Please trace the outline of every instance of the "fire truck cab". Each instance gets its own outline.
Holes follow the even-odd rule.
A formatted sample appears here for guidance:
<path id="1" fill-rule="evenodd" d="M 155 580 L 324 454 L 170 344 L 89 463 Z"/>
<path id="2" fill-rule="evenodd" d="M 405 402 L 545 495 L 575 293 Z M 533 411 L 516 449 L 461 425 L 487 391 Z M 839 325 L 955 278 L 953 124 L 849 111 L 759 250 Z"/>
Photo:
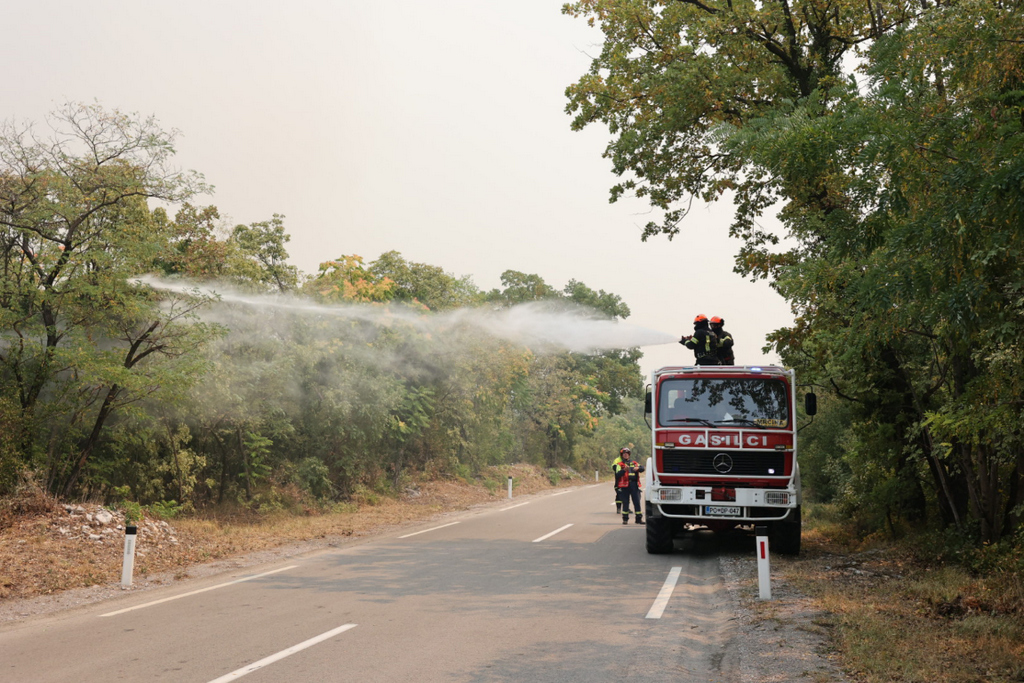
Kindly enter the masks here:
<path id="1" fill-rule="evenodd" d="M 701 526 L 717 531 L 756 525 L 768 526 L 773 550 L 794 555 L 799 553 L 801 532 L 801 483 L 797 458 L 796 389 L 794 371 L 774 366 L 683 366 L 662 368 L 653 373 L 645 407 L 652 430 L 652 454 L 646 466 L 646 548 L 652 554 L 672 552 L 675 538 Z M 807 394 L 805 412 L 811 416 L 815 411 L 815 395 Z"/>

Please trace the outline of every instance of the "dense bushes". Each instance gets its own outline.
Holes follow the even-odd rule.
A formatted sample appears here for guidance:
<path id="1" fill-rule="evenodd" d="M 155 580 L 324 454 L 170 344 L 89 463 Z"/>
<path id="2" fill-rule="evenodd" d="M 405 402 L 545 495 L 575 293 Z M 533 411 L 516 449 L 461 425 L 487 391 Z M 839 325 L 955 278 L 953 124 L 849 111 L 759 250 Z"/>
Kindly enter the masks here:
<path id="1" fill-rule="evenodd" d="M 53 138 L 42 142 L 8 125 L 0 136 L 0 475 L 0 495 L 11 492 L 27 472 L 56 495 L 139 501 L 176 511 L 231 501 L 254 508 L 278 506 L 296 490 L 310 501 L 329 501 L 401 488 L 410 475 L 463 476 L 492 465 L 521 461 L 551 469 L 613 459 L 616 448 L 579 450 L 604 422 L 636 400 L 640 389 L 637 350 L 573 350 L 556 338 L 534 345 L 512 328 L 542 314 L 563 324 L 626 318 L 630 310 L 618 297 L 574 281 L 559 291 L 537 276 L 507 270 L 501 288 L 487 293 L 435 266 L 408 262 L 394 251 L 367 265 L 357 256 L 339 256 L 308 276 L 286 264 L 284 217 L 230 228 L 221 224 L 215 207 L 193 207 L 187 199 L 204 189 L 197 176 L 169 169 L 172 139 L 152 122 L 91 106 L 69 106 L 56 115 Z M 181 204 L 173 220 L 162 208 L 150 209 L 148 199 Z M 513 308 L 541 301 L 547 309 Z"/>

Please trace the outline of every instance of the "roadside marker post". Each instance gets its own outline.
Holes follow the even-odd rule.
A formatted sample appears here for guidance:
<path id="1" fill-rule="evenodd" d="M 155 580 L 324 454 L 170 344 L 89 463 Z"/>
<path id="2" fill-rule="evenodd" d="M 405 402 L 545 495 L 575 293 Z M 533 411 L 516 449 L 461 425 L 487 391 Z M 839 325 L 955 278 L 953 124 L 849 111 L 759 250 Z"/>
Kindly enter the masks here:
<path id="1" fill-rule="evenodd" d="M 513 478 L 510 474 L 507 479 L 508 493 L 508 498 L 511 499 L 513 498 L 512 492 Z"/>
<path id="2" fill-rule="evenodd" d="M 755 526 L 758 574 L 759 596 L 761 600 L 771 600 L 770 571 L 770 558 L 769 553 L 768 530 L 768 526 Z"/>
<path id="3" fill-rule="evenodd" d="M 125 541 L 121 582 L 122 587 L 130 587 L 132 584 L 134 561 L 134 555 L 137 536 L 137 526 L 126 526 L 125 533 Z"/>
<path id="4" fill-rule="evenodd" d="M 599 471 L 595 470 L 595 482 L 599 482 Z"/>

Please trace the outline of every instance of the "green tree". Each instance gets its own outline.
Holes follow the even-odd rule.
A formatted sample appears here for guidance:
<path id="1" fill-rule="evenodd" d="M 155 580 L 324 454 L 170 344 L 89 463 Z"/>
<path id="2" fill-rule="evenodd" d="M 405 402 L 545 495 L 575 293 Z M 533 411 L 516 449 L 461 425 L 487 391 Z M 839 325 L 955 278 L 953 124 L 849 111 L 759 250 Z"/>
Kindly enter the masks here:
<path id="1" fill-rule="evenodd" d="M 115 411 L 145 399 L 172 401 L 182 399 L 184 391 L 202 376 L 205 361 L 197 352 L 218 333 L 217 328 L 197 321 L 195 311 L 209 302 L 205 298 L 150 294 L 146 299 L 132 293 L 110 303 L 113 309 L 104 325 L 91 327 L 87 334 L 104 341 L 101 346 L 91 346 L 86 342 L 73 350 L 75 357 L 67 357 L 68 349 L 62 349 L 61 357 L 68 358 L 72 371 L 69 378 L 60 378 L 51 382 L 70 402 L 64 405 L 50 406 L 49 411 L 62 407 L 71 428 L 62 434 L 53 434 L 48 451 L 48 487 L 66 496 L 74 490 L 87 463 L 100 444 L 102 432 Z"/>
<path id="2" fill-rule="evenodd" d="M 159 257 L 154 265 L 157 272 L 170 276 L 179 276 L 192 280 L 203 280 L 227 278 L 230 247 L 226 241 L 217 238 L 220 215 L 216 206 L 196 207 L 186 201 L 175 215 L 174 221 L 167 228 L 170 233 L 171 244 L 167 252 Z M 155 213 L 155 219 L 167 221 L 162 212 Z"/>
<path id="3" fill-rule="evenodd" d="M 638 363 L 642 353 L 637 349 L 607 351 L 599 354 L 565 353 L 553 357 L 537 356 L 531 360 L 521 394 L 530 397 L 517 406 L 527 424 L 532 426 L 520 434 L 527 442 L 526 451 L 544 453 L 544 465 L 549 467 L 570 461 L 577 441 L 592 434 L 602 416 L 615 414 L 621 411 L 625 397 L 638 396 L 642 386 Z M 596 318 L 615 319 L 628 317 L 630 310 L 620 297 L 602 290 L 595 291 L 577 280 L 571 280 L 562 291 L 553 288 L 538 275 L 509 270 L 501 275 L 502 289 L 493 290 L 486 295 L 487 300 L 509 306 L 538 302 L 549 302 L 574 308 Z"/>
<path id="4" fill-rule="evenodd" d="M 38 138 L 31 127 L 6 123 L 0 133 L 0 330 L 0 388 L 20 405 L 18 440 L 24 464 L 36 464 L 45 452 L 51 489 L 66 494 L 74 487 L 112 412 L 125 404 L 186 383 L 196 376 L 192 353 L 212 331 L 194 324 L 193 313 L 202 300 L 173 296 L 171 305 L 162 307 L 150 288 L 133 283 L 132 278 L 145 271 L 168 245 L 166 221 L 150 213 L 146 200 L 181 201 L 203 187 L 200 176 L 171 168 L 174 135 L 160 131 L 155 121 L 104 110 L 97 105 L 70 104 L 55 113 L 49 122 L 54 134 L 48 139 Z"/>
<path id="5" fill-rule="evenodd" d="M 610 474 L 611 463 L 618 456 L 620 448 L 629 447 L 634 458 L 644 465 L 652 453 L 651 442 L 651 430 L 644 419 L 642 399 L 632 398 L 626 401 L 622 412 L 605 418 L 600 421 L 591 438 L 582 440 L 575 446 L 574 465 L 585 472 L 598 471 L 602 476 Z"/>
<path id="6" fill-rule="evenodd" d="M 282 293 L 296 289 L 298 281 L 298 269 L 286 263 L 288 255 L 284 245 L 290 240 L 290 236 L 285 233 L 283 216 L 275 214 L 271 220 L 236 226 L 231 233 L 230 241 L 236 248 L 233 252 L 232 269 L 234 278 L 242 280 L 249 284 L 267 287 Z"/>
<path id="7" fill-rule="evenodd" d="M 388 280 L 394 283 L 393 292 L 394 300 L 420 304 L 432 311 L 443 311 L 468 306 L 477 302 L 480 297 L 479 292 L 468 276 L 457 278 L 437 266 L 406 261 L 397 250 L 384 253 L 369 265 L 368 272 L 380 280 Z"/>
<path id="8" fill-rule="evenodd" d="M 815 359 L 843 394 L 859 403 L 864 435 L 888 425 L 890 440 L 903 445 L 894 458 L 878 457 L 899 480 L 917 468 L 929 476 L 943 520 L 962 529 L 977 526 L 981 538 L 994 541 L 1019 526 L 1024 486 L 1024 449 L 1017 425 L 1022 415 L 1018 355 L 1022 335 L 1019 288 L 1021 281 L 1021 124 L 1019 110 L 1022 64 L 1019 50 L 1008 49 L 1008 38 L 1021 33 L 1020 13 L 1008 7 L 969 2 L 928 11 L 915 26 L 877 39 L 868 53 L 869 98 L 853 97 L 842 110 L 807 127 L 815 133 L 799 147 L 809 157 L 811 145 L 829 145 L 829 164 L 836 169 L 830 191 L 835 209 L 829 214 L 794 205 L 789 209 L 796 225 L 832 225 L 832 230 L 815 229 L 813 246 L 776 278 L 781 291 L 798 304 L 806 328 L 819 341 Z M 739 138 L 777 158 L 783 145 L 797 137 L 789 130 L 783 139 L 761 130 Z M 777 340 L 781 347 L 794 350 L 808 347 L 808 337 L 784 332 Z"/>
<path id="9" fill-rule="evenodd" d="M 622 300 L 620 296 L 606 292 L 602 290 L 595 291 L 579 281 L 572 278 L 563 290 L 564 297 L 575 304 L 590 309 L 601 316 L 610 319 L 626 319 L 631 313 L 629 307 Z"/>
<path id="10" fill-rule="evenodd" d="M 780 194 L 786 178 L 754 168 L 749 159 L 728 150 L 723 144 L 732 130 L 792 106 L 808 106 L 817 114 L 828 110 L 827 94 L 841 81 L 855 49 L 916 16 L 917 5 L 903 0 L 878 4 L 847 0 L 773 0 L 757 4 L 715 0 L 583 0 L 565 5 L 563 11 L 600 27 L 606 37 L 603 48 L 586 75 L 566 90 L 575 130 L 602 121 L 614 136 L 604 154 L 612 160 L 614 173 L 626 179 L 612 188 L 612 200 L 631 192 L 666 212 L 663 223 L 649 223 L 643 236 L 676 235 L 694 197 L 711 202 L 732 191 L 738 210 L 733 231 L 749 240 L 773 240 L 773 236 L 757 227 L 756 219 Z M 821 189 L 813 185 L 805 190 L 812 195 Z"/>
<path id="11" fill-rule="evenodd" d="M 355 255 L 343 255 L 337 259 L 320 264 L 318 274 L 303 284 L 303 292 L 310 296 L 325 302 L 380 303 L 390 301 L 394 296 L 394 282 L 369 270 L 365 265 L 362 257 Z"/>
<path id="12" fill-rule="evenodd" d="M 571 354 L 580 373 L 584 378 L 587 386 L 593 387 L 594 391 L 584 391 L 583 400 L 590 402 L 593 413 L 615 415 L 623 411 L 623 402 L 627 397 L 638 398 L 642 389 L 642 381 L 639 371 L 639 360 L 643 355 L 638 348 L 605 351 L 599 354 Z M 602 290 L 595 291 L 584 284 L 573 279 L 563 289 L 564 298 L 591 311 L 595 316 L 612 320 L 625 319 L 632 312 L 619 296 Z"/>
<path id="13" fill-rule="evenodd" d="M 545 283 L 539 275 L 524 273 L 512 270 L 505 270 L 500 277 L 503 288 L 491 290 L 487 295 L 488 300 L 502 303 L 507 306 L 533 301 L 549 299 L 557 296 L 558 292 Z"/>
<path id="14" fill-rule="evenodd" d="M 865 504 L 884 505 L 912 519 L 932 499 L 946 523 L 978 528 L 982 539 L 995 540 L 1018 526 L 1024 498 L 1024 463 L 1020 432 L 1020 318 L 1021 155 L 1022 27 L 1020 2 L 888 3 L 773 1 L 757 5 L 698 1 L 618 2 L 596 0 L 566 5 L 566 13 L 588 16 L 605 31 L 605 46 L 589 73 L 567 91 L 576 128 L 604 121 L 615 137 L 606 152 L 623 181 L 612 189 L 612 199 L 632 191 L 666 212 L 662 224 L 649 223 L 645 235 L 678 233 L 692 198 L 710 201 L 729 192 L 737 208 L 732 234 L 744 239 L 736 270 L 754 277 L 764 277 L 791 302 L 798 317 L 794 328 L 777 331 L 770 341 L 805 379 L 825 385 L 853 407 L 849 476 L 859 476 Z M 778 202 L 790 240 L 785 250 L 777 251 L 778 237 L 759 227 L 757 216 Z"/>

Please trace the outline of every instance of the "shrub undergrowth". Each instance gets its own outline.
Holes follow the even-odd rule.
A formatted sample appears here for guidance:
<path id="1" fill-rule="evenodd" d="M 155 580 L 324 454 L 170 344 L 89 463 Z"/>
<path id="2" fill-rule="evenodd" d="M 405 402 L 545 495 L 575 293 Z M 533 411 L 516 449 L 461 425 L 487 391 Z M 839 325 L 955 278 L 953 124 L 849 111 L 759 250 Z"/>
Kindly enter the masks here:
<path id="1" fill-rule="evenodd" d="M 896 681 L 908 683 L 999 683 L 1024 680 L 1024 592 L 1019 538 L 996 544 L 978 544 L 965 535 L 919 530 L 896 541 L 875 535 L 862 535 L 830 505 L 809 505 L 805 520 L 805 553 L 782 570 L 818 599 L 828 614 L 832 637 L 847 672 L 857 680 L 872 683 Z"/>

